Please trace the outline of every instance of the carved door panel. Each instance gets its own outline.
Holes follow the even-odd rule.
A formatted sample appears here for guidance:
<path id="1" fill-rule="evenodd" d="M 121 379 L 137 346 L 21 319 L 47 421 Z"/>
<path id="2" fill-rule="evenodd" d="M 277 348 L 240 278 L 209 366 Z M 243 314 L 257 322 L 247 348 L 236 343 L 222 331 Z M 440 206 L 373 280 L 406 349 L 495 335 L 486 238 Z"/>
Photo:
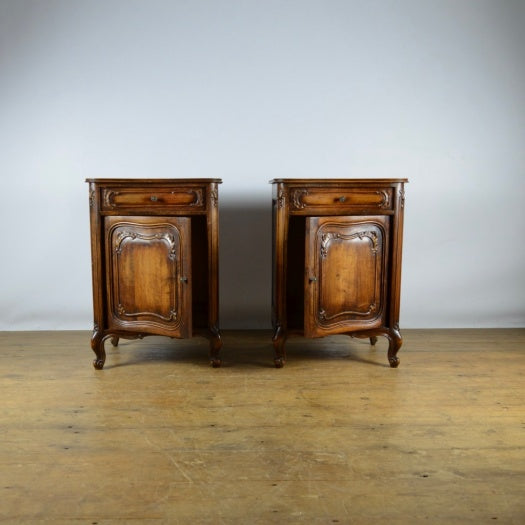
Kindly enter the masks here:
<path id="1" fill-rule="evenodd" d="M 131 328 L 135 331 L 146 330 L 150 333 L 175 337 L 190 337 L 192 332 L 191 283 L 191 226 L 190 219 L 185 217 L 157 217 L 109 216 L 105 219 L 105 239 L 107 284 L 108 324 L 111 329 L 127 329 Z"/>
<path id="2" fill-rule="evenodd" d="M 381 326 L 385 314 L 386 294 L 386 278 L 388 250 L 387 242 L 388 236 L 389 216 L 327 216 L 327 217 L 306 217 L 305 274 L 305 310 L 304 329 L 306 337 L 314 337 L 350 331 L 375 328 Z"/>

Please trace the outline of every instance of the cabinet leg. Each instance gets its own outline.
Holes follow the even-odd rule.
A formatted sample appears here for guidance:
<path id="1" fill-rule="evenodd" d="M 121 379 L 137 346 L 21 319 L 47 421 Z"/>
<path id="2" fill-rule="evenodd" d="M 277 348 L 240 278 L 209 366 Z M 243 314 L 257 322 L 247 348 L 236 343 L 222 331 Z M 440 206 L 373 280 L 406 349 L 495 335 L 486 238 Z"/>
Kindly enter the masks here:
<path id="1" fill-rule="evenodd" d="M 118 346 L 119 341 L 119 337 L 117 335 L 113 335 L 110 340 L 113 347 L 114 345 L 114 347 Z"/>
<path id="2" fill-rule="evenodd" d="M 221 366 L 221 362 L 220 353 L 223 345 L 219 329 L 215 326 L 210 326 L 208 336 L 210 347 L 210 363 L 213 368 L 217 368 Z"/>
<path id="3" fill-rule="evenodd" d="M 274 331 L 274 334 L 272 339 L 273 343 L 274 353 L 274 363 L 276 368 L 282 368 L 286 361 L 286 356 L 284 347 L 286 339 L 284 332 L 281 327 L 282 326 L 277 326 Z"/>
<path id="4" fill-rule="evenodd" d="M 95 330 L 91 339 L 91 348 L 97 356 L 93 362 L 94 369 L 102 370 L 105 363 L 106 357 L 104 346 L 104 338 L 102 333 L 97 330 Z"/>
<path id="5" fill-rule="evenodd" d="M 401 360 L 396 355 L 402 344 L 402 338 L 397 324 L 394 328 L 381 328 L 374 332 L 378 335 L 386 336 L 389 342 L 388 353 L 388 360 L 391 368 L 397 368 Z M 352 337 L 365 338 L 369 338 L 372 345 L 374 345 L 377 341 L 377 335 L 371 336 L 368 334 L 371 332 L 362 331 L 364 332 L 355 332 L 347 334 Z"/>
<path id="6" fill-rule="evenodd" d="M 388 360 L 391 368 L 397 368 L 400 362 L 399 358 L 397 357 L 397 353 L 400 348 L 402 344 L 402 338 L 399 329 L 396 327 L 390 329 L 386 335 L 389 341 L 388 356 Z"/>

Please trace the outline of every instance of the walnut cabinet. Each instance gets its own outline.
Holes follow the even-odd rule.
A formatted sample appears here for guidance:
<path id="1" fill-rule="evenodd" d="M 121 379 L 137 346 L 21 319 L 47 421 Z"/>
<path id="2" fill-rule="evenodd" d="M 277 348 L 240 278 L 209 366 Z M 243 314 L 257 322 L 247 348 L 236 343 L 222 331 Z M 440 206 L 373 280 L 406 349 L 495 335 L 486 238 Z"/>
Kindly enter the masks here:
<path id="1" fill-rule="evenodd" d="M 102 370 L 106 358 L 104 343 L 109 338 L 116 347 L 120 338 L 141 338 L 147 335 L 161 335 L 176 338 L 188 338 L 194 335 L 204 335 L 210 340 L 210 362 L 215 367 L 220 366 L 221 337 L 218 326 L 218 185 L 221 179 L 87 179 L 89 187 L 94 315 L 94 329 L 91 346 L 96 355 L 94 367 Z"/>
<path id="2" fill-rule="evenodd" d="M 336 334 L 345 334 L 369 339 L 374 345 L 379 335 L 387 336 L 389 342 L 388 357 L 391 368 L 399 365 L 397 353 L 402 343 L 399 324 L 402 241 L 405 179 L 274 179 L 273 183 L 273 278 L 272 313 L 274 356 L 275 366 L 282 367 L 285 362 L 285 342 L 289 334 L 295 333 L 312 338 Z"/>

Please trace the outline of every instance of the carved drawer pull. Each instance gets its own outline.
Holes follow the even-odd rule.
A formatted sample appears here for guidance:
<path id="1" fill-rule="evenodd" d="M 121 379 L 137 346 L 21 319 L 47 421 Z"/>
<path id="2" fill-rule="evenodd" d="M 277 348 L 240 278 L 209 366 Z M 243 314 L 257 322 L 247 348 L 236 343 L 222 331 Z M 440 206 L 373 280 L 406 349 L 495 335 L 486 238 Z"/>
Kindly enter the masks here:
<path id="1" fill-rule="evenodd" d="M 159 198 L 155 195 L 152 195 L 150 198 L 151 201 L 156 202 L 158 199 Z"/>

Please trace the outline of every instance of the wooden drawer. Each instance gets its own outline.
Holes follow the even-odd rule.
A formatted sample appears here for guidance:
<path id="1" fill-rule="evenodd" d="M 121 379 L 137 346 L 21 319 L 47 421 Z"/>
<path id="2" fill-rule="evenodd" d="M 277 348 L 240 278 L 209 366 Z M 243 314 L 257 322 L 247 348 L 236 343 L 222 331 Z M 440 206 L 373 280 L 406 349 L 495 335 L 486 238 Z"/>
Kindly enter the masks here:
<path id="1" fill-rule="evenodd" d="M 159 187 L 151 187 L 149 188 L 107 188 L 103 189 L 102 200 L 102 209 L 107 211 L 109 210 L 132 209 L 137 210 L 150 208 L 199 209 L 204 210 L 206 207 L 205 188 L 185 187 L 171 188 Z"/>
<path id="2" fill-rule="evenodd" d="M 348 188 L 342 187 L 316 188 L 291 188 L 289 192 L 290 206 L 290 210 L 303 210 L 308 212 L 321 209 L 337 211 L 349 211 L 360 209 L 371 210 L 375 209 L 384 210 L 393 210 L 393 188 L 389 187 L 383 188 L 366 187 L 360 188 Z"/>

